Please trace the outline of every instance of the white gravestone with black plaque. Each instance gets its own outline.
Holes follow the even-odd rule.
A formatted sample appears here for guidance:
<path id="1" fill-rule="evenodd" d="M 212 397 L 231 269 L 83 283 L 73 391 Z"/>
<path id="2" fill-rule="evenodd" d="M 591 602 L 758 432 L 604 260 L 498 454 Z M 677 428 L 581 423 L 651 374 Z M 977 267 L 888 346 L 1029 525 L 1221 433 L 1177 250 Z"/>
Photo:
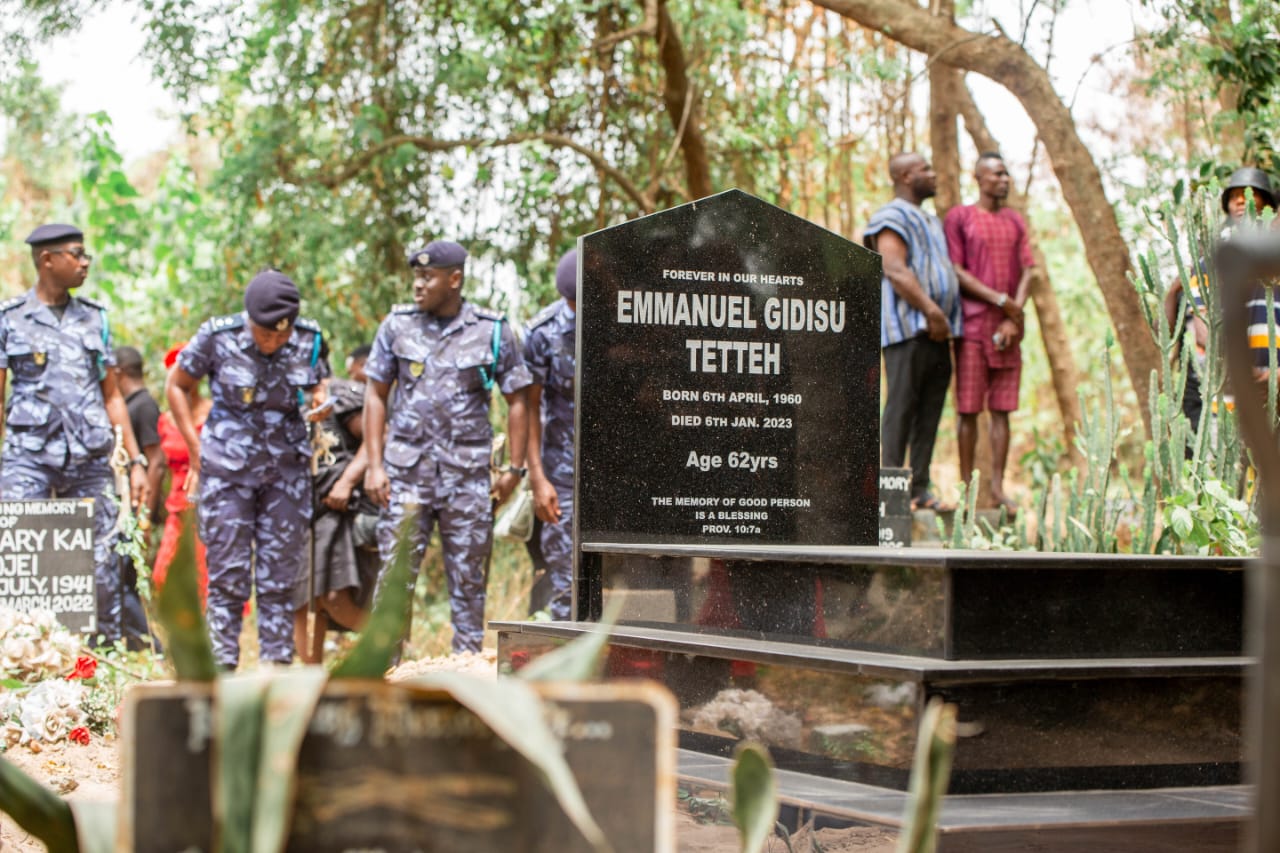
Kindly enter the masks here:
<path id="1" fill-rule="evenodd" d="M 52 611 L 67 630 L 89 633 L 96 630 L 96 596 L 93 543 L 93 499 L 59 499 L 0 502 L 0 605 L 21 612 Z"/>
<path id="2" fill-rule="evenodd" d="M 877 542 L 880 258 L 861 246 L 741 191 L 734 190 L 588 235 L 580 241 L 577 541 L 587 543 L 871 545 Z"/>

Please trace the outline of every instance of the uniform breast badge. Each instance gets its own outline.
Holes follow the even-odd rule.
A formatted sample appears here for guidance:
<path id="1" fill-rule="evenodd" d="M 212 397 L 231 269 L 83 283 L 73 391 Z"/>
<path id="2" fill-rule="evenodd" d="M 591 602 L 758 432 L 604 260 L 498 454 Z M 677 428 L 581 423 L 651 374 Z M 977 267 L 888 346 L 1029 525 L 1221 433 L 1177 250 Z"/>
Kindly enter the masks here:
<path id="1" fill-rule="evenodd" d="M 244 404 L 249 404 L 253 402 L 255 394 L 255 388 L 251 386 L 247 386 L 239 388 L 240 396 L 241 399 Z"/>
<path id="2" fill-rule="evenodd" d="M 34 364 L 38 366 L 44 366 L 47 361 L 47 353 L 43 352 L 33 352 L 33 358 Z"/>
<path id="3" fill-rule="evenodd" d="M 424 371 L 425 366 L 423 362 L 411 362 L 409 365 L 409 372 L 412 377 L 417 378 L 421 377 Z"/>

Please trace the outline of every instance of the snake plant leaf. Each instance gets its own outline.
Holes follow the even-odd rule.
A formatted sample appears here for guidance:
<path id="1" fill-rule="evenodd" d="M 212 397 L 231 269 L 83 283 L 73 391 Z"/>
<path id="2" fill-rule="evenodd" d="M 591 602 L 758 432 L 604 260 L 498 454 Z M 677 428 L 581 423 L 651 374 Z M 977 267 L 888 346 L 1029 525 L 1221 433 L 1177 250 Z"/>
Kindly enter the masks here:
<path id="1" fill-rule="evenodd" d="M 258 762 L 258 775 L 253 806 L 252 850 L 256 853 L 278 853 L 283 849 L 288 836 L 296 791 L 298 754 L 309 723 L 328 679 L 328 673 L 323 667 L 313 666 L 274 673 L 268 686 L 265 710 L 265 725 L 262 732 Z"/>
<path id="2" fill-rule="evenodd" d="M 216 742 L 213 766 L 212 788 L 215 853 L 250 853 L 251 849 L 259 756 L 271 673 L 259 672 L 246 675 L 223 676 L 216 681 L 215 693 L 216 711 Z"/>
<path id="3" fill-rule="evenodd" d="M 407 513 L 400 526 L 396 547 L 390 566 L 380 579 L 374 606 L 364 629 L 350 652 L 333 666 L 330 676 L 335 679 L 381 679 L 392 664 L 405 634 L 411 615 L 414 575 L 412 562 L 415 558 L 410 532 L 417 523 L 417 510 L 412 510 Z"/>
<path id="4" fill-rule="evenodd" d="M 910 779 L 903 832 L 899 836 L 896 853 L 935 853 L 937 839 L 937 827 L 944 795 L 948 786 L 956 737 L 957 707 L 934 697 L 927 706 L 921 721 Z"/>
<path id="5" fill-rule="evenodd" d="M 213 681 L 217 675 L 217 669 L 205 620 L 199 592 L 195 551 L 196 532 L 193 510 L 186 510 L 176 555 L 170 566 L 165 582 L 157 593 L 157 613 L 167 635 L 168 653 L 178 680 L 205 682 Z"/>
<path id="6" fill-rule="evenodd" d="M 587 681 L 598 678 L 603 660 L 603 653 L 612 630 L 621 612 L 622 603 L 620 598 L 610 602 L 598 625 L 567 644 L 534 660 L 517 672 L 517 677 L 527 681 Z"/>
<path id="7" fill-rule="evenodd" d="M 573 824 L 597 852 L 606 853 L 612 849 L 603 832 L 590 814 L 577 783 L 564 759 L 562 744 L 548 727 L 542 713 L 542 700 L 529 684 L 512 678 L 489 681 L 458 673 L 440 672 L 404 681 L 406 685 L 445 691 L 487 725 L 499 738 L 529 761 Z"/>
<path id="8" fill-rule="evenodd" d="M 742 742 L 735 751 L 735 760 L 730 773 L 730 798 L 733 820 L 738 830 L 742 853 L 758 853 L 775 826 L 778 812 L 777 789 L 771 759 L 764 746 L 752 742 Z"/>
<path id="9" fill-rule="evenodd" d="M 43 841 L 50 853 L 79 853 L 75 821 L 71 809 L 65 801 L 26 774 L 4 758 L 0 758 L 0 810 L 5 812 L 28 833 Z"/>
<path id="10" fill-rule="evenodd" d="M 114 853 L 117 827 L 118 803 L 114 801 L 68 801 L 74 818 L 80 853 Z"/>

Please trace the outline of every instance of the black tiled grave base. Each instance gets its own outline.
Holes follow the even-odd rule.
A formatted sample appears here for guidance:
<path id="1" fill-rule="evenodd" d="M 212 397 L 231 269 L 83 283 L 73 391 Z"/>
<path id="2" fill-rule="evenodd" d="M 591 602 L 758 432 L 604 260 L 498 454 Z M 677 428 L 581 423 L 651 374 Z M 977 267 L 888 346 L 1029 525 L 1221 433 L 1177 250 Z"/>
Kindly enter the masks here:
<path id="1" fill-rule="evenodd" d="M 866 548 L 713 548 L 662 546 L 664 556 L 651 556 L 658 546 L 595 546 L 583 545 L 578 588 L 578 619 L 598 620 L 606 597 L 624 601 L 621 623 L 689 631 L 960 660 L 964 659 L 1228 656 L 1242 653 L 1243 561 L 1234 559 L 965 552 Z"/>
<path id="2" fill-rule="evenodd" d="M 1075 853 L 1080 850 L 1123 851 L 1127 853 L 1235 853 L 1243 824 L 1249 814 L 1250 787 L 1220 786 L 1205 788 L 1128 791 L 1099 790 L 1040 793 L 966 795 L 949 794 L 943 802 L 938 850 L 944 853 Z M 905 793 L 870 785 L 834 780 L 782 770 L 776 773 L 782 810 L 779 818 L 792 833 L 805 825 L 843 829 L 857 837 L 873 835 L 891 842 L 899 831 L 906 802 Z M 679 754 L 680 787 L 702 793 L 727 790 L 730 760 L 682 749 Z"/>
<path id="3" fill-rule="evenodd" d="M 1234 784 L 1240 779 L 1240 689 L 1244 663 L 1238 659 L 1134 659 L 959 662 L 621 626 L 616 628 L 607 651 L 606 674 L 610 677 L 648 677 L 665 683 L 681 705 L 681 745 L 724 756 L 744 737 L 766 742 L 780 768 L 904 790 L 913 756 L 918 716 L 927 697 L 937 694 L 959 705 L 961 719 L 975 734 L 958 741 L 950 790 L 959 793 L 1012 792 Z M 516 669 L 592 626 L 575 623 L 498 623 L 500 669 Z"/>

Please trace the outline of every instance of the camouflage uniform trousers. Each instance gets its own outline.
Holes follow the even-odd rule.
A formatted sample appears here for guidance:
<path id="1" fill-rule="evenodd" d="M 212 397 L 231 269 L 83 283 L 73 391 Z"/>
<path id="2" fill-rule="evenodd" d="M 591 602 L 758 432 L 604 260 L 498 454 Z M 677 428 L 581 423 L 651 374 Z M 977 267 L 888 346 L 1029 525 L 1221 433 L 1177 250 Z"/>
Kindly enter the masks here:
<path id="1" fill-rule="evenodd" d="M 397 532 L 404 517 L 416 507 L 419 515 L 411 534 L 412 548 L 410 590 L 416 586 L 417 575 L 434 526 L 439 525 L 454 634 L 452 641 L 453 652 L 480 651 L 484 634 L 484 612 L 486 596 L 486 563 L 492 543 L 492 508 L 489 493 L 489 475 L 486 469 L 477 476 L 467 477 L 458 482 L 449 498 L 422 503 L 415 489 L 392 479 L 390 505 L 380 513 L 377 528 L 378 545 L 385 569 L 394 554 Z"/>
<path id="2" fill-rule="evenodd" d="M 5 454 L 0 470 L 0 500 L 34 500 L 51 498 L 94 498 L 94 557 L 97 615 L 97 632 L 103 636 L 106 644 L 112 644 L 123 635 L 123 598 L 120 558 L 115 551 L 118 536 L 115 530 L 118 508 L 115 500 L 114 482 L 107 455 L 91 457 L 59 469 Z"/>
<path id="3" fill-rule="evenodd" d="M 210 634 L 216 660 L 223 667 L 237 666 L 244 606 L 256 586 L 260 658 L 265 661 L 291 663 L 293 653 L 293 590 L 307 557 L 309 526 L 312 512 L 311 479 L 306 470 L 265 475 L 257 485 L 242 485 L 209 473 L 202 474 L 199 487 L 198 518 L 201 538 L 205 544 L 209 583 L 207 609 Z"/>
<path id="4" fill-rule="evenodd" d="M 573 561 L 572 532 L 574 505 L 573 487 L 554 484 L 561 512 L 561 518 L 558 524 L 542 523 L 541 528 L 541 545 L 551 586 L 551 592 L 547 607 L 552 618 L 556 620 L 569 620 L 572 604 L 572 579 Z"/>

